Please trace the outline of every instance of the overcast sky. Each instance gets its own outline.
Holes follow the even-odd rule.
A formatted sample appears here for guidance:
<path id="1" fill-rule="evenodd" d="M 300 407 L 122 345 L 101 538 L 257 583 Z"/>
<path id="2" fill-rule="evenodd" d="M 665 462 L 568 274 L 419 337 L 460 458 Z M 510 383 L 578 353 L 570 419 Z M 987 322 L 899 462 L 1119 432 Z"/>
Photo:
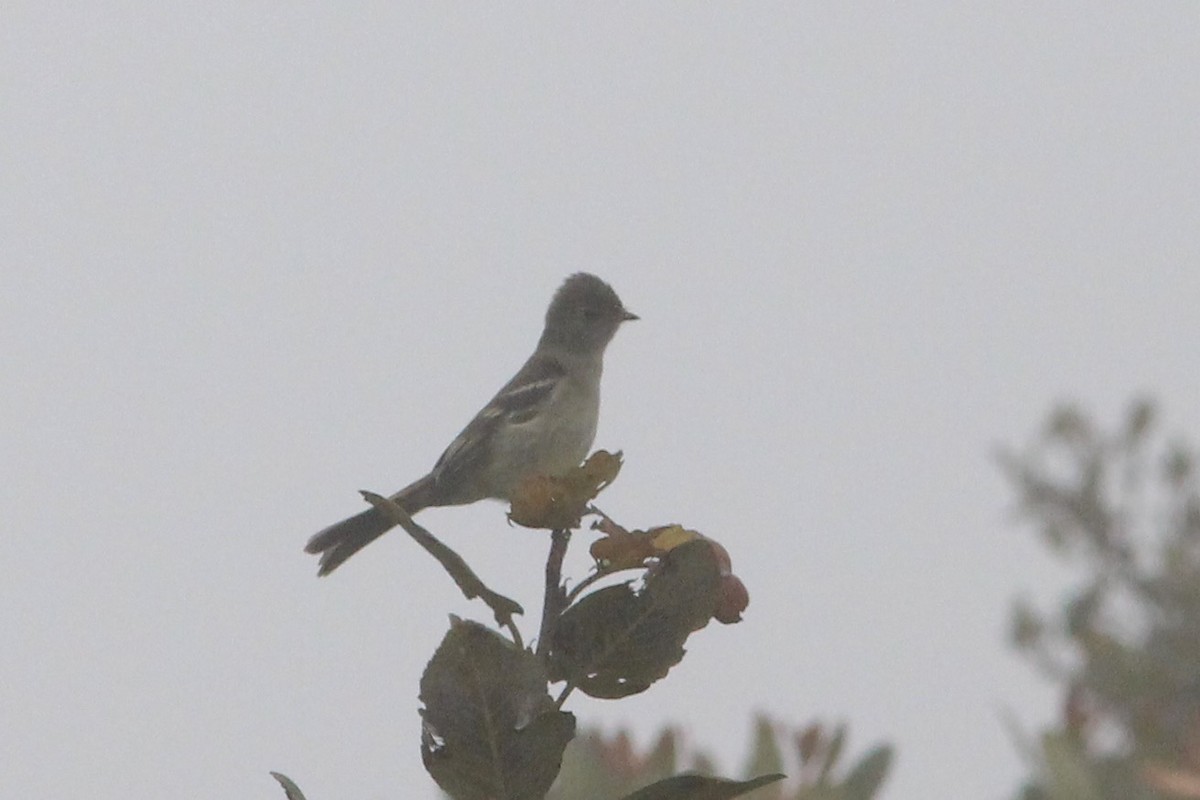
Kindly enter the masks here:
<path id="1" fill-rule="evenodd" d="M 625 450 L 626 468 L 602 505 L 630 528 L 680 521 L 726 543 L 753 599 L 743 624 L 698 632 L 683 663 L 646 694 L 617 703 L 571 698 L 581 724 L 631 725 L 643 744 L 660 725 L 678 722 L 731 773 L 740 771 L 755 710 L 798 725 L 816 716 L 850 723 L 852 753 L 884 740 L 899 748 L 886 800 L 1010 797 L 1025 772 L 1000 720 L 1008 711 L 1032 730 L 1055 715 L 1055 693 L 1005 647 L 1007 606 L 1018 593 L 1053 599 L 1064 577 L 1007 514 L 1012 497 L 990 458 L 995 445 L 1026 443 L 1054 402 L 1072 397 L 1111 422 L 1138 393 L 1160 398 L 1169 430 L 1200 438 L 1200 16 L 1194 3 L 881 6 L 658 3 L 541 5 L 364 3 L 13 4 L 0 13 L 0 356 L 3 372 L 0 502 L 8 518 L 0 562 L 0 796 L 15 798 L 281 798 L 267 770 L 288 772 L 314 799 L 433 797 L 418 757 L 417 681 L 452 612 L 486 620 L 405 536 L 390 535 L 323 581 L 301 546 L 312 532 L 361 508 L 356 489 L 395 490 L 420 474 L 533 347 L 548 297 L 571 271 L 601 274 L 644 320 L 622 328 L 608 353 L 598 446 Z M 537 609 L 545 537 L 505 525 L 498 503 L 421 515 L 496 587 Z"/>

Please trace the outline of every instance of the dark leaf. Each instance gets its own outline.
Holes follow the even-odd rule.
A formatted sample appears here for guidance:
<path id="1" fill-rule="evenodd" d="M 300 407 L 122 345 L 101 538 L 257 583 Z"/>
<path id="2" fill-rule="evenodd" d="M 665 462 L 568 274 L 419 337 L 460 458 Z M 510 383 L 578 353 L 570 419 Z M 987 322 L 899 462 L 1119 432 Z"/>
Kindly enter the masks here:
<path id="1" fill-rule="evenodd" d="M 705 626 L 714 613 L 719 579 L 712 548 L 704 541 L 693 541 L 666 552 L 657 568 L 647 575 L 643 589 L 636 592 L 627 584 L 607 587 L 587 595 L 566 610 L 555 628 L 550 653 L 551 679 L 568 680 L 590 696 L 615 699 L 640 692 L 665 675 L 684 656 L 683 644 L 691 632 Z"/>
<path id="2" fill-rule="evenodd" d="M 675 776 L 662 780 L 641 789 L 627 796 L 624 800 L 727 800 L 743 795 L 760 787 L 783 779 L 785 775 L 779 774 L 766 775 L 740 782 L 692 774 Z"/>
<path id="3" fill-rule="evenodd" d="M 277 772 L 270 772 L 271 776 L 277 780 L 285 790 L 285 795 L 287 800 L 306 800 L 306 799 L 299 787 L 287 776 Z"/>
<path id="4" fill-rule="evenodd" d="M 424 764 L 441 788 L 457 800 L 541 800 L 558 773 L 563 751 L 574 733 L 574 715 L 556 710 L 548 694 L 546 677 L 539 658 L 478 623 L 452 619 L 451 628 L 426 668 L 420 683 L 423 725 L 421 752 Z"/>

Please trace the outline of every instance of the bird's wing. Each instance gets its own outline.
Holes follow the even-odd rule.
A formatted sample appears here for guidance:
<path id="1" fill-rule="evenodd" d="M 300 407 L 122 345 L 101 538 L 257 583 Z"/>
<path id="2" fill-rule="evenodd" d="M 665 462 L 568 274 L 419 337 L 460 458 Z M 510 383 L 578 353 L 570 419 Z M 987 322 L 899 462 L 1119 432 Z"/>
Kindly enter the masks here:
<path id="1" fill-rule="evenodd" d="M 513 377 L 472 420 L 446 449 L 436 463 L 433 472 L 438 482 L 452 486 L 471 482 L 487 461 L 496 431 L 503 426 L 520 424 L 535 418 L 549 400 L 566 375 L 566 369 L 558 360 L 541 354 L 534 354 Z"/>

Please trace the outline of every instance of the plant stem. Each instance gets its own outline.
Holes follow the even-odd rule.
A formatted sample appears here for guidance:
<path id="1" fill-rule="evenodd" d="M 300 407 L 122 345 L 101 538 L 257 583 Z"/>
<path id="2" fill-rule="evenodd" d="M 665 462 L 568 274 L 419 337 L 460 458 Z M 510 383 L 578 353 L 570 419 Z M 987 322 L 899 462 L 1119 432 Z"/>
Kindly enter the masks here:
<path id="1" fill-rule="evenodd" d="M 545 569 L 545 589 L 542 619 L 538 639 L 537 652 L 539 656 L 545 656 L 558 618 L 567 606 L 566 596 L 561 581 L 562 567 L 571 536 L 570 530 L 552 530 L 551 537 L 551 545 Z"/>

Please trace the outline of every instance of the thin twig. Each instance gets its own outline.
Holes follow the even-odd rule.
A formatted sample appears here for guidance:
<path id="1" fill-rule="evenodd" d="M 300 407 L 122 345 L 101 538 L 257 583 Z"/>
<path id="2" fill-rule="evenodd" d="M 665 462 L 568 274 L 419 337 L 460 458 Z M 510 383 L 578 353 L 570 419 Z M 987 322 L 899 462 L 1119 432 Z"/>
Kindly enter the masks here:
<path id="1" fill-rule="evenodd" d="M 399 505 L 387 497 L 368 491 L 360 491 L 364 499 L 401 527 L 442 565 L 468 599 L 479 597 L 492 609 L 497 623 L 509 629 L 514 635 L 514 640 L 520 645 L 520 636 L 516 631 L 512 616 L 525 613 L 518 603 L 489 589 L 458 554 L 435 537 L 427 530 L 413 521 L 410 515 Z"/>
<path id="2" fill-rule="evenodd" d="M 523 638 L 522 637 L 519 630 L 510 616 L 506 622 L 500 623 L 507 627 L 514 642 L 518 649 L 524 650 Z"/>

